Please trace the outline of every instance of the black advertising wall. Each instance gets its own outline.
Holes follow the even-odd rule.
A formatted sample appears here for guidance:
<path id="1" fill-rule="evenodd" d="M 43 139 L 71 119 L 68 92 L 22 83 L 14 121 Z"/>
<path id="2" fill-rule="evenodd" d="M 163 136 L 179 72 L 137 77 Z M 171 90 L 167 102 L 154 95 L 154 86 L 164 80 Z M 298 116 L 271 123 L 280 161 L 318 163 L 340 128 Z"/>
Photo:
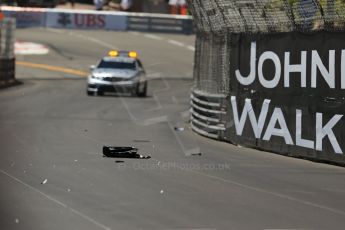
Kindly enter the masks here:
<path id="1" fill-rule="evenodd" d="M 345 110 L 345 33 L 320 32 L 307 34 L 297 32 L 274 34 L 232 34 L 230 44 L 230 95 L 228 103 L 228 127 L 225 133 L 226 139 L 236 144 L 247 146 L 294 156 L 298 156 L 341 163 L 345 163 Z"/>

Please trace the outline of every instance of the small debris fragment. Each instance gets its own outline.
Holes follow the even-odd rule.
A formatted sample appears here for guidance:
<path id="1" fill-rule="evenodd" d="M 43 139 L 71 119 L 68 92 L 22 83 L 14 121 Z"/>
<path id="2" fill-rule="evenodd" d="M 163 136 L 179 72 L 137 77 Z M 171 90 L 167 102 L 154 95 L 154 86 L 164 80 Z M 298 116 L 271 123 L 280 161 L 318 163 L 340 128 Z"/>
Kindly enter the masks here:
<path id="1" fill-rule="evenodd" d="M 77 158 L 76 160 L 75 158 L 74 162 L 78 162 Z"/>
<path id="2" fill-rule="evenodd" d="M 42 184 L 46 184 L 48 180 L 46 178 L 45 180 L 40 183 Z"/>
<path id="3" fill-rule="evenodd" d="M 88 132 L 87 128 L 86 130 L 85 128 L 84 132 Z"/>
<path id="4" fill-rule="evenodd" d="M 194 156 L 201 156 L 203 154 L 199 153 L 194 153 L 190 155 Z"/>
<path id="5" fill-rule="evenodd" d="M 160 194 L 163 194 L 165 192 L 162 190 L 161 189 Z"/>
<path id="6" fill-rule="evenodd" d="M 67 192 L 71 192 L 71 189 L 67 189 Z"/>
<path id="7" fill-rule="evenodd" d="M 186 129 L 183 127 L 174 127 L 174 130 L 180 132 L 184 131 Z"/>
<path id="8" fill-rule="evenodd" d="M 124 163 L 124 161 L 120 160 L 116 160 L 115 163 Z"/>
<path id="9" fill-rule="evenodd" d="M 18 224 L 19 223 L 19 219 L 17 218 L 15 218 L 15 223 Z"/>
<path id="10" fill-rule="evenodd" d="M 133 142 L 142 143 L 147 143 L 152 141 L 149 140 L 133 140 Z"/>
<path id="11" fill-rule="evenodd" d="M 157 164 L 159 166 L 161 162 L 159 160 Z"/>

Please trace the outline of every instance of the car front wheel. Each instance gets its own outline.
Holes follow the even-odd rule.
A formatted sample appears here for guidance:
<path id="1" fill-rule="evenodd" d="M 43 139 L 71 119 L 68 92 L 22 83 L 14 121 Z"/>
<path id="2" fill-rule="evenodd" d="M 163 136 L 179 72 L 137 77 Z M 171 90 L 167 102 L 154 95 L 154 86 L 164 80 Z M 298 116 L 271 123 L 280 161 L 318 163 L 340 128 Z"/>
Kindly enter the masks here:
<path id="1" fill-rule="evenodd" d="M 147 84 L 145 81 L 144 86 L 138 85 L 137 89 L 136 94 L 138 97 L 146 97 L 147 95 Z"/>

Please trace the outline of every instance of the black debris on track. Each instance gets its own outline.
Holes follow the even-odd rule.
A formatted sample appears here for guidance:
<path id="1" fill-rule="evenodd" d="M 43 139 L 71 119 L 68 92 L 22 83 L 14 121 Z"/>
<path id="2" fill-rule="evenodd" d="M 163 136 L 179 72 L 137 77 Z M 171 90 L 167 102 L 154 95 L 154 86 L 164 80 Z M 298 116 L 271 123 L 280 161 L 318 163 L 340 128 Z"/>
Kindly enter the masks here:
<path id="1" fill-rule="evenodd" d="M 138 153 L 138 149 L 134 147 L 120 147 L 108 146 L 104 146 L 103 149 L 103 155 L 104 157 L 113 158 L 128 158 L 145 159 L 149 159 L 152 157 L 139 154 Z"/>

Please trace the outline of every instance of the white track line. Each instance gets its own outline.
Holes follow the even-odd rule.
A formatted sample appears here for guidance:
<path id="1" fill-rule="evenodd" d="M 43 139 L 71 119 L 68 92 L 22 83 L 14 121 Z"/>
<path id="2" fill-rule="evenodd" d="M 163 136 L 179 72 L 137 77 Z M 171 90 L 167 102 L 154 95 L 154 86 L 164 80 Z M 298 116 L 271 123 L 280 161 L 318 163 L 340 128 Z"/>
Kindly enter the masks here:
<path id="1" fill-rule="evenodd" d="M 63 34 L 64 32 L 64 31 L 57 29 L 50 28 L 46 28 L 46 30 L 56 33 Z"/>
<path id="2" fill-rule="evenodd" d="M 102 41 L 96 38 L 89 36 L 88 36 L 78 33 L 70 31 L 65 31 L 61 30 L 53 29 L 48 28 L 47 30 L 54 33 L 65 34 L 79 38 L 89 41 L 93 42 L 102 46 L 109 49 L 118 49 L 118 48 L 108 43 Z"/>
<path id="3" fill-rule="evenodd" d="M 170 44 L 176 46 L 182 47 L 194 52 L 195 51 L 195 47 L 190 45 L 187 45 L 182 42 L 177 41 L 175 40 L 169 39 L 165 39 L 162 37 L 156 35 L 148 34 L 144 34 L 144 37 L 155 40 L 168 42 Z"/>
<path id="4" fill-rule="evenodd" d="M 211 179 L 217 180 L 224 183 L 235 185 L 239 187 L 241 187 L 245 189 L 266 194 L 280 198 L 298 203 L 327 211 L 340 215 L 345 216 L 345 212 L 341 210 L 336 209 L 326 206 L 309 201 L 304 200 L 293 197 L 279 193 L 267 190 L 257 187 L 240 183 L 232 180 L 228 180 L 221 177 L 211 175 L 201 172 L 193 170 L 189 170 L 190 172 L 203 176 L 207 177 Z"/>
<path id="5" fill-rule="evenodd" d="M 167 40 L 168 43 L 178 46 L 183 47 L 185 47 L 185 44 L 181 42 L 174 40 L 168 39 L 170 40 Z"/>
<path id="6" fill-rule="evenodd" d="M 140 33 L 136 31 L 131 31 L 127 32 L 133 35 L 140 35 Z"/>
<path id="7" fill-rule="evenodd" d="M 156 40 L 165 40 L 161 37 L 156 35 L 150 34 L 144 34 L 144 37 Z"/>
<path id="8" fill-rule="evenodd" d="M 41 195 L 47 199 L 51 201 L 64 208 L 66 208 L 77 215 L 90 222 L 102 229 L 106 230 L 110 230 L 112 229 L 98 222 L 92 218 L 74 209 L 52 197 L 37 189 L 19 179 L 0 169 L 0 172 L 13 180 L 26 187 Z"/>
<path id="9" fill-rule="evenodd" d="M 193 46 L 187 46 L 187 50 L 188 49 L 192 51 L 195 51 L 195 47 Z"/>

